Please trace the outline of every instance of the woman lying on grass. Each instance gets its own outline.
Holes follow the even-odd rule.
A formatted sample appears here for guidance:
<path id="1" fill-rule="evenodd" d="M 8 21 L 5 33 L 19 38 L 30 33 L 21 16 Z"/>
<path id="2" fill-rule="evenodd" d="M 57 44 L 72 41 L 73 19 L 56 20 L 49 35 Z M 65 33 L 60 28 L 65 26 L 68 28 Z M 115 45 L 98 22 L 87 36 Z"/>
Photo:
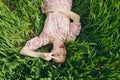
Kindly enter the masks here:
<path id="1" fill-rule="evenodd" d="M 42 12 L 47 14 L 47 16 L 43 30 L 40 35 L 35 37 L 27 42 L 25 46 L 21 49 L 20 53 L 27 56 L 34 57 L 38 57 L 43 58 L 43 59 L 48 61 L 52 59 L 53 59 L 54 62 L 61 63 L 65 61 L 66 59 L 66 51 L 64 43 L 67 40 L 75 40 L 77 35 L 79 35 L 81 27 L 80 23 L 80 19 L 79 15 L 78 15 L 71 11 L 72 4 L 72 0 L 44 0 L 41 6 L 42 10 Z M 35 52 L 35 50 L 43 46 L 48 44 L 53 44 L 53 48 L 50 53 L 47 53 Z M 73 21 L 71 24 L 70 19 L 74 20 Z"/>

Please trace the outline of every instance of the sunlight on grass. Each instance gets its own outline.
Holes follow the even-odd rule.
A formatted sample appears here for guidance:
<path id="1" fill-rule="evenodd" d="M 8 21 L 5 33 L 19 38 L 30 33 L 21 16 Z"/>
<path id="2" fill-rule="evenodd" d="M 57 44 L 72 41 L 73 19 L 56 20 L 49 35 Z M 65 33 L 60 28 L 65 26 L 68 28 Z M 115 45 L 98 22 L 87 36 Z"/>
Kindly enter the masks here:
<path id="1" fill-rule="evenodd" d="M 47 62 L 43 60 L 38 58 L 34 58 L 23 56 L 19 54 L 19 50 L 23 47 L 26 42 L 26 41 L 39 34 L 42 30 L 44 23 L 45 19 L 45 15 L 43 14 L 42 14 L 40 6 L 42 0 L 0 0 L 0 80 L 4 80 L 2 79 L 9 80 L 35 80 L 69 80 L 94 80 L 98 79 L 103 80 L 119 80 L 120 78 L 120 1 L 118 0 L 73 0 L 73 6 L 72 10 L 81 16 L 81 20 L 82 28 L 81 33 L 78 37 L 76 41 L 74 41 L 66 42 L 67 52 L 67 60 L 65 63 L 61 64 L 56 64 L 52 62 Z M 44 47 L 37 50 L 40 51 L 48 51 L 48 47 Z"/>

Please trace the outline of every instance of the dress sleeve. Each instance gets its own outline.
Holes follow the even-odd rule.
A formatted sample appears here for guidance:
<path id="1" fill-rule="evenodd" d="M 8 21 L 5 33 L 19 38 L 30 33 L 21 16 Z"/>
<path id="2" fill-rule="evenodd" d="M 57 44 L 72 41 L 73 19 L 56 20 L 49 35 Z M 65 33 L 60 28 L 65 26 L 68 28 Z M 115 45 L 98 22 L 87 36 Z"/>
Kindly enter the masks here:
<path id="1" fill-rule="evenodd" d="M 76 38 L 76 36 L 78 36 L 80 32 L 81 28 L 81 23 L 73 22 L 71 24 L 70 22 L 69 31 L 68 40 L 75 40 Z"/>

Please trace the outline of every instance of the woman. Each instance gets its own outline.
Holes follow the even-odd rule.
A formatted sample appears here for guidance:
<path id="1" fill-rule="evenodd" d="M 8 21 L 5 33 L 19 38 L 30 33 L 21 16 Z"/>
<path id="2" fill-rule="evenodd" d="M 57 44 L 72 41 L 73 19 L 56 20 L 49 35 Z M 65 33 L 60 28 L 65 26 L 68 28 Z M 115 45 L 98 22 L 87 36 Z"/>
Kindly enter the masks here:
<path id="1" fill-rule="evenodd" d="M 22 48 L 20 52 L 21 54 L 33 57 L 39 57 L 44 59 L 48 61 L 52 59 L 53 59 L 54 62 L 61 63 L 65 61 L 66 57 L 66 50 L 64 44 L 65 41 L 68 40 L 75 40 L 77 35 L 79 35 L 81 27 L 80 23 L 80 19 L 79 15 L 78 15 L 71 11 L 72 4 L 72 0 L 44 0 L 41 6 L 42 10 L 42 12 L 47 14 L 47 16 L 43 30 L 40 35 L 35 37 L 27 42 L 25 46 Z M 47 53 L 35 52 L 35 50 L 43 46 L 48 44 L 53 44 L 53 48 L 51 52 L 49 53 Z M 70 19 L 74 20 L 72 21 L 74 22 L 70 22 Z"/>

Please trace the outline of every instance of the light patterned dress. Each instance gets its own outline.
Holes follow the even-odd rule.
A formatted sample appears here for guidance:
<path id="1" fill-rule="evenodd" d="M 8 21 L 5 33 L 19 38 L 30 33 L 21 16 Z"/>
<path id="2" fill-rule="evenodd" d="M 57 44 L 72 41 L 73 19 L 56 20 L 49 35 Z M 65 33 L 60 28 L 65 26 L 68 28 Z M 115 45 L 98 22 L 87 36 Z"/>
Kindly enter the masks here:
<path id="1" fill-rule="evenodd" d="M 47 12 L 47 17 L 45 22 L 43 30 L 40 35 L 35 37 L 27 42 L 25 46 L 26 46 L 31 50 L 35 50 L 42 46 L 49 44 L 50 42 L 56 38 L 61 39 L 63 39 L 65 42 L 66 38 L 68 40 L 75 40 L 77 35 L 79 35 L 81 27 L 81 24 L 79 23 L 74 22 L 70 22 L 70 18 L 63 14 L 59 12 L 49 12 L 48 14 Z M 47 7 L 54 7 L 61 8 L 61 7 L 68 10 L 71 10 L 72 4 L 72 0 L 44 0 L 41 6 L 42 10 L 43 10 Z"/>

